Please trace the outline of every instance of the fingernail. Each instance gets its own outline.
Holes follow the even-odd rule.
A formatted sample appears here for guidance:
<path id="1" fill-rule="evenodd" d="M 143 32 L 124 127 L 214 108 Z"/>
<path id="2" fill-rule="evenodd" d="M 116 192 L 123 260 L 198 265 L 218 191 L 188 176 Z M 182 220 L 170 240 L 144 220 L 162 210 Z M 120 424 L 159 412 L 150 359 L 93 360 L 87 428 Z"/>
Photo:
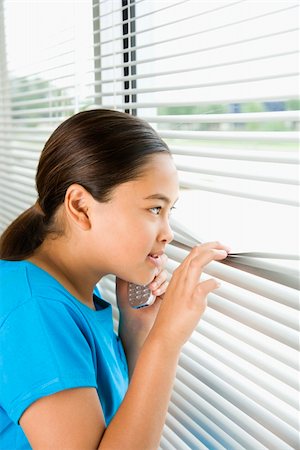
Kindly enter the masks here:
<path id="1" fill-rule="evenodd" d="M 151 287 L 153 290 L 157 288 L 158 284 L 156 282 L 152 282 L 154 283 L 151 283 Z"/>

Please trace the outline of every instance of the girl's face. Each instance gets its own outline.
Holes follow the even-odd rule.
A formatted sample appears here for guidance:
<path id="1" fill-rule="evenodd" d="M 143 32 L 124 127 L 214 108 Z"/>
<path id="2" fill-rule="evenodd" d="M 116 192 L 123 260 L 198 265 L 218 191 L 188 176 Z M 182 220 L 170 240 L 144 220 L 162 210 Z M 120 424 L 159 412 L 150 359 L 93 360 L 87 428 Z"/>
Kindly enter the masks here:
<path id="1" fill-rule="evenodd" d="M 106 203 L 97 202 L 94 211 L 91 231 L 93 235 L 91 251 L 94 261 L 93 266 L 103 270 L 107 273 L 112 273 L 122 279 L 140 284 L 146 284 L 152 281 L 157 271 L 156 267 L 160 257 L 165 251 L 166 244 L 174 238 L 169 225 L 169 216 L 178 196 L 179 190 L 177 170 L 171 157 L 166 154 L 155 154 L 147 165 L 143 175 L 135 180 L 121 184 L 113 192 L 112 199 Z"/>

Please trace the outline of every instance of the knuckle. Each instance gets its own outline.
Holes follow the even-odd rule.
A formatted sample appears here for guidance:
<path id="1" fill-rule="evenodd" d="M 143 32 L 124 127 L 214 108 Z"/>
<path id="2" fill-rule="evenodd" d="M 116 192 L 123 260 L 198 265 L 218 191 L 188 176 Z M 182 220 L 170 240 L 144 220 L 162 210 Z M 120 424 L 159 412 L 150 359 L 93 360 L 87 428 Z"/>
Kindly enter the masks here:
<path id="1" fill-rule="evenodd" d="M 201 244 L 199 244 L 195 245 L 192 249 L 192 252 L 196 254 L 198 253 L 200 248 L 201 248 Z"/>

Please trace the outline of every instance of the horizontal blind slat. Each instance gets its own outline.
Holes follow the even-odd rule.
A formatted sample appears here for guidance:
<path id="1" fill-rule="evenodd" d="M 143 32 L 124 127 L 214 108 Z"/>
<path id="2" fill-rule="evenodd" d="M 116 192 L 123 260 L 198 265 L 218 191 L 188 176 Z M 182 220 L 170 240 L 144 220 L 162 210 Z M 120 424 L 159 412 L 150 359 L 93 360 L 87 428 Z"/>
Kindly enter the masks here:
<path id="1" fill-rule="evenodd" d="M 215 97 L 215 96 L 208 100 L 199 98 L 198 100 L 186 99 L 184 101 L 180 100 L 175 101 L 171 100 L 165 101 L 141 101 L 137 102 L 131 101 L 124 103 L 119 97 L 114 103 L 103 101 L 102 104 L 103 108 L 124 110 L 129 108 L 132 109 L 143 108 L 141 109 L 150 108 L 192 106 L 229 103 L 229 99 L 224 95 L 224 97 Z M 230 97 L 230 103 L 238 103 L 242 104 L 251 101 L 257 102 L 276 101 L 282 101 L 283 96 L 287 100 L 294 100 L 295 96 L 294 92 L 285 93 L 284 95 L 270 94 L 261 95 L 257 93 L 253 95 L 246 90 L 243 95 L 239 94 L 238 96 L 234 95 Z M 97 95 L 93 98 L 96 99 Z"/>
<path id="2" fill-rule="evenodd" d="M 240 122 L 244 123 L 255 122 L 267 122 L 277 120 L 281 120 L 300 121 L 300 115 L 299 111 L 294 111 L 289 111 L 264 112 L 240 113 L 228 113 L 216 114 L 212 113 L 208 114 L 174 115 L 148 116 L 140 116 L 140 118 L 151 123 L 224 123 L 231 122 L 235 123 Z"/>
<path id="3" fill-rule="evenodd" d="M 296 390 L 298 387 L 298 376 L 297 372 L 298 368 L 298 354 L 296 350 L 246 325 L 241 323 L 234 319 L 224 314 L 212 309 L 208 308 L 205 313 L 203 320 L 225 332 L 241 341 L 242 345 L 247 344 L 252 346 L 280 363 L 284 364 L 289 368 L 293 369 L 290 374 L 295 374 L 295 378 L 289 377 L 292 385 Z M 283 369 L 284 365 L 280 367 Z"/>
<path id="4" fill-rule="evenodd" d="M 177 170 L 181 171 L 186 172 L 196 173 L 200 175 L 211 175 L 221 177 L 249 180 L 280 184 L 287 184 L 297 186 L 300 184 L 300 181 L 298 177 L 292 178 L 287 178 L 272 176 L 267 176 L 252 175 L 248 173 L 239 173 L 231 171 L 213 170 L 206 169 L 199 167 L 199 168 L 191 165 L 187 165 L 176 163 Z"/>
<path id="5" fill-rule="evenodd" d="M 186 354 L 181 354 L 180 359 L 180 364 L 177 370 L 177 377 L 185 386 L 192 386 L 196 396 L 199 395 L 200 399 L 203 398 L 219 412 L 223 414 L 235 424 L 241 428 L 240 439 L 245 437 L 244 431 L 258 441 L 260 445 L 265 447 L 266 449 L 277 448 L 288 450 L 292 450 L 292 447 L 290 446 L 268 429 L 263 426 L 261 421 L 256 420 L 255 416 L 249 415 L 247 410 L 244 406 L 243 402 L 237 402 L 231 399 L 227 394 L 227 390 L 224 391 L 224 396 L 222 389 L 224 386 L 219 390 L 214 378 L 210 378 L 211 374 L 205 367 L 201 367 L 201 373 L 198 369 L 198 365 L 191 360 Z"/>
<path id="6" fill-rule="evenodd" d="M 189 404 L 189 408 L 186 408 L 186 404 L 174 392 L 168 411 L 177 422 L 173 427 L 174 431 L 180 436 L 181 436 L 188 445 L 188 448 L 193 448 L 197 449 L 200 441 L 204 446 L 204 448 L 213 448 L 217 450 L 222 450 L 225 448 L 215 439 L 214 439 L 212 431 L 208 429 L 207 424 L 203 415 L 196 410 L 196 413 L 199 414 L 199 418 L 204 419 L 201 422 L 202 426 L 201 426 L 188 416 L 193 413 L 193 406 Z M 231 440 L 229 439 L 230 443 L 232 444 Z M 217 428 L 212 426 L 213 429 Z"/>
<path id="7" fill-rule="evenodd" d="M 299 330 L 299 322 L 295 313 L 295 309 L 291 308 L 288 306 L 271 300 L 239 288 L 228 283 L 223 282 L 220 288 L 216 291 L 218 296 L 223 298 L 226 300 L 248 309 L 276 322 L 287 327 L 297 331 Z"/>
<path id="8" fill-rule="evenodd" d="M 202 367 L 204 362 L 205 369 L 213 373 L 213 378 L 218 386 L 227 385 L 227 393 L 232 400 L 239 401 L 240 394 L 247 411 L 257 420 L 264 420 L 263 425 L 272 430 L 275 425 L 280 438 L 289 442 L 296 442 L 298 425 L 297 416 L 297 410 L 282 402 L 269 392 L 267 392 L 257 384 L 244 377 L 243 375 L 229 366 L 195 345 L 190 341 L 183 347 L 183 353 L 189 357 L 193 362 L 194 366 L 198 365 Z"/>
<path id="9" fill-rule="evenodd" d="M 201 340 L 204 336 L 211 341 L 223 347 L 238 357 L 244 359 L 246 362 L 245 366 L 247 367 L 248 363 L 267 375 L 267 377 L 261 377 L 260 382 L 266 389 L 271 389 L 273 393 L 291 406 L 297 409 L 298 407 L 297 389 L 299 384 L 298 379 L 298 372 L 270 355 L 238 339 L 238 338 L 215 326 L 206 320 L 205 315 L 201 322 L 191 337 L 191 342 Z M 268 380 L 270 376 L 275 382 L 270 386 Z M 248 372 L 248 376 L 253 377 L 253 374 Z"/>
<path id="10" fill-rule="evenodd" d="M 174 391 L 181 397 L 196 408 L 199 408 L 199 404 L 201 407 L 201 412 L 221 429 L 226 430 L 230 436 L 236 443 L 237 448 L 254 448 L 258 450 L 266 450 L 266 447 L 261 444 L 250 434 L 245 430 L 244 430 L 232 420 L 229 419 L 226 414 L 222 413 L 201 395 L 190 387 L 194 384 L 193 377 L 185 378 L 185 370 L 179 366 L 176 374 L 182 375 L 184 382 L 177 376 L 174 386 Z"/>
<path id="11" fill-rule="evenodd" d="M 269 402 L 271 397 L 275 403 L 278 401 L 276 405 L 276 409 L 271 409 L 274 413 L 278 412 L 278 416 L 287 421 L 290 421 L 290 425 L 297 429 L 297 423 L 296 419 L 298 406 L 297 402 L 293 402 L 293 398 L 297 395 L 297 391 L 291 388 L 284 383 L 269 375 L 249 362 L 244 358 L 240 357 L 226 348 L 225 346 L 209 339 L 200 332 L 194 332 L 189 342 L 214 358 L 242 376 L 242 378 L 246 380 L 248 379 L 253 386 L 257 386 L 263 394 L 268 397 L 267 401 Z M 288 402 L 281 398 L 281 391 L 287 392 Z M 257 395 L 256 389 L 251 395 Z M 199 331 L 201 331 L 203 323 L 201 323 Z M 251 384 L 249 387 L 249 392 L 251 389 Z M 268 392 L 272 395 L 268 396 Z"/>
<path id="12" fill-rule="evenodd" d="M 292 50 L 282 53 L 274 53 L 266 54 L 262 56 L 243 59 L 233 60 L 226 61 L 214 64 L 200 65 L 195 64 L 193 67 L 187 67 L 179 68 L 175 70 L 165 70 L 163 71 L 159 70 L 154 72 L 137 74 L 135 75 L 128 75 L 124 77 L 117 77 L 114 79 L 107 78 L 97 81 L 93 83 L 87 83 L 87 86 L 104 86 L 107 84 L 112 83 L 129 81 L 138 80 L 143 80 L 154 77 L 159 78 L 172 75 L 178 75 L 179 73 L 187 75 L 197 71 L 197 72 L 210 69 L 215 69 L 228 67 L 230 66 L 246 64 L 261 61 L 265 62 L 267 59 L 271 59 L 278 58 L 285 56 L 298 55 L 298 50 Z M 123 50 L 114 54 L 126 54 L 129 50 Z M 102 71 L 96 69 L 94 73 L 99 73 Z M 151 118 L 149 118 L 148 122 L 151 122 Z M 127 67 L 125 63 L 123 67 Z M 135 66 L 132 63 L 131 67 Z M 106 56 L 110 56 L 110 52 L 109 54 Z"/>
<path id="13" fill-rule="evenodd" d="M 172 429 L 172 425 L 177 423 L 173 417 L 169 414 L 167 414 L 164 429 L 164 435 L 168 440 L 168 441 L 173 447 L 171 448 L 177 449 L 179 448 L 183 450 L 190 450 L 190 448 L 186 445 L 184 441 L 178 437 L 177 433 Z M 201 443 L 198 443 L 199 447 L 199 449 L 204 450 L 205 450 L 205 446 L 201 447 Z"/>
<path id="14" fill-rule="evenodd" d="M 288 346 L 297 350 L 299 345 L 298 340 L 298 332 L 273 320 L 269 319 L 241 306 L 228 301 L 223 297 L 221 297 L 214 293 L 210 293 L 210 307 L 237 320 L 238 321 L 256 329 L 266 335 Z"/>
<path id="15" fill-rule="evenodd" d="M 218 131 L 214 132 L 206 131 L 169 131 L 162 130 L 160 133 L 161 137 L 171 139 L 188 139 L 195 140 L 193 139 L 204 140 L 218 140 L 225 141 L 230 140 L 255 141 L 266 142 L 270 141 L 285 142 L 298 142 L 299 138 L 298 132 L 246 132 L 240 131 L 232 132 Z"/>
<path id="16" fill-rule="evenodd" d="M 298 434 L 295 430 L 280 419 L 253 400 L 248 397 L 242 392 L 236 388 L 235 384 L 238 380 L 226 382 L 206 367 L 206 363 L 202 365 L 196 362 L 187 354 L 183 353 L 180 359 L 182 366 L 191 373 L 199 377 L 212 388 L 224 398 L 230 402 L 237 405 L 239 409 L 245 412 L 247 416 L 253 418 L 256 422 L 256 428 L 259 422 L 264 430 L 264 435 L 259 437 L 260 442 L 267 446 L 271 444 L 274 448 L 291 449 L 297 445 L 298 438 Z M 257 436 L 257 429 L 253 436 Z M 193 358 L 197 356 L 193 352 Z"/>
<path id="17" fill-rule="evenodd" d="M 178 85 L 158 86 L 147 88 L 138 88 L 132 89 L 103 92 L 97 95 L 98 98 L 109 97 L 109 96 L 118 95 L 147 94 L 152 93 L 172 91 L 177 91 L 200 89 L 211 87 L 234 85 L 246 83 L 254 83 L 260 81 L 264 81 L 278 79 L 282 79 L 287 82 L 286 78 L 298 77 L 299 72 L 288 72 L 290 73 L 274 74 L 269 74 L 271 75 L 263 74 L 260 76 L 249 78 L 243 78 L 227 80 L 223 79 L 219 81 L 217 81 L 202 83 Z M 161 60 L 157 57 L 157 61 Z"/>
<path id="18" fill-rule="evenodd" d="M 212 148 L 207 148 L 201 146 L 201 148 L 195 147 L 185 147 L 170 145 L 170 149 L 174 155 L 181 155 L 188 156 L 210 158 L 251 161 L 264 162 L 270 162 L 280 164 L 300 164 L 300 158 L 298 152 L 294 151 L 276 151 L 276 153 L 272 150 L 257 151 L 245 150 L 241 148 L 230 150 L 232 149 Z"/>
<path id="19" fill-rule="evenodd" d="M 199 35 L 214 31 L 218 32 L 222 29 L 234 26 L 235 25 L 239 25 L 243 23 L 254 21 L 263 17 L 275 15 L 291 9 L 299 8 L 297 4 L 296 5 L 292 5 L 288 7 L 280 8 L 276 10 L 270 11 L 264 14 L 255 15 L 241 20 L 230 22 L 214 27 L 207 28 L 203 30 L 199 30 L 193 34 Z M 162 24 L 158 26 L 151 26 L 151 28 L 144 28 L 140 30 L 135 32 L 134 35 L 137 36 L 140 34 L 157 29 L 168 26 L 175 23 L 180 22 L 182 23 L 182 17 L 181 19 L 174 21 Z M 187 35 L 182 36 L 178 33 L 177 41 L 183 37 L 187 37 Z M 102 45 L 110 42 L 110 40 L 103 40 Z M 115 39 L 117 41 L 123 38 L 120 37 Z"/>

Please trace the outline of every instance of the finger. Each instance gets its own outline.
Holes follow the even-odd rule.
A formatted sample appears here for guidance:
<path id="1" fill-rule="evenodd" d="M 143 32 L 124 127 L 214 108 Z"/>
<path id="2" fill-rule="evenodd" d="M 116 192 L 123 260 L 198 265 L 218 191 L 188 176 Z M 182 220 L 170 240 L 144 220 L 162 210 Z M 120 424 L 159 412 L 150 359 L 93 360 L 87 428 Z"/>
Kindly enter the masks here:
<path id="1" fill-rule="evenodd" d="M 224 250 L 228 253 L 230 252 L 230 248 L 228 246 L 224 245 L 218 241 L 211 241 L 213 242 L 202 243 L 204 244 L 199 244 L 193 247 L 191 251 L 185 258 L 177 269 L 178 269 L 177 272 L 181 272 L 186 270 L 186 267 L 194 257 L 206 250 L 211 249 Z"/>
<path id="2" fill-rule="evenodd" d="M 217 249 L 222 250 L 222 249 L 227 251 L 227 253 L 229 253 L 231 249 L 226 245 L 225 245 L 218 241 L 210 241 L 212 242 L 207 242 L 200 245 L 200 247 L 205 248 L 213 248 Z"/>
<path id="3" fill-rule="evenodd" d="M 207 297 L 209 293 L 216 289 L 220 286 L 220 284 L 217 280 L 213 279 L 209 279 L 199 284 L 198 284 L 195 289 L 192 296 L 191 295 L 189 304 L 191 309 L 195 309 L 202 314 L 205 310 L 207 306 Z"/>
<path id="4" fill-rule="evenodd" d="M 204 267 L 213 260 L 221 260 L 227 257 L 227 252 L 222 249 L 220 250 L 212 248 L 203 248 L 199 247 L 194 249 L 191 253 L 191 258 L 186 262 L 182 272 L 181 273 L 185 280 L 185 285 L 187 290 L 192 294 L 193 291 L 198 283 Z"/>
<path id="5" fill-rule="evenodd" d="M 168 281 L 165 281 L 159 288 L 151 292 L 156 296 L 160 296 L 163 295 L 166 291 L 168 287 L 169 283 Z"/>
<path id="6" fill-rule="evenodd" d="M 219 288 L 221 285 L 221 283 L 215 279 L 211 278 L 211 279 L 206 280 L 198 284 L 194 292 L 194 298 L 202 299 L 206 298 L 208 294 L 214 290 Z"/>
<path id="7" fill-rule="evenodd" d="M 221 260 L 226 258 L 228 254 L 226 250 L 222 249 L 209 248 L 204 251 L 197 255 L 196 255 L 194 259 L 204 267 L 205 266 L 210 262 L 214 260 Z"/>
<path id="8" fill-rule="evenodd" d="M 152 290 L 154 290 L 160 287 L 167 279 L 167 272 L 168 271 L 164 270 L 163 271 L 159 273 L 149 285 L 149 288 Z"/>

